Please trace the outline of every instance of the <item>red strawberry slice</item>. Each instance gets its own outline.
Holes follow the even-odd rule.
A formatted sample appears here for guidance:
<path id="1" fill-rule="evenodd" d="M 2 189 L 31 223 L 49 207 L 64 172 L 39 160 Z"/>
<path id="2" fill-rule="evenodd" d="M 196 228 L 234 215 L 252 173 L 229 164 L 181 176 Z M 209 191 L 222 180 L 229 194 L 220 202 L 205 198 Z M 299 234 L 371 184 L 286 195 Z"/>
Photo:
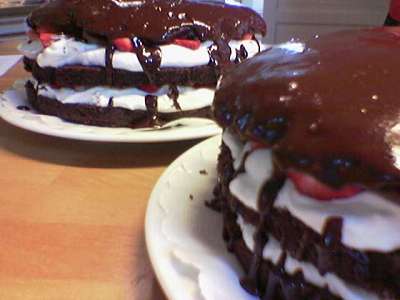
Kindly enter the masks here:
<path id="1" fill-rule="evenodd" d="M 267 148 L 266 145 L 262 144 L 264 143 L 254 141 L 252 142 L 251 143 L 251 150 L 254 151 L 260 149 Z"/>
<path id="2" fill-rule="evenodd" d="M 254 36 L 254 35 L 250 33 L 247 33 L 243 35 L 242 40 L 252 40 Z"/>
<path id="3" fill-rule="evenodd" d="M 114 40 L 114 44 L 119 51 L 128 52 L 134 52 L 134 47 L 131 40 L 128 38 L 118 38 Z"/>
<path id="4" fill-rule="evenodd" d="M 180 39 L 174 39 L 173 43 L 177 45 L 185 47 L 190 49 L 195 50 L 199 48 L 201 44 L 200 40 L 196 40 Z"/>
<path id="5" fill-rule="evenodd" d="M 138 89 L 142 90 L 148 93 L 155 93 L 161 88 L 153 84 L 143 84 L 139 86 L 138 85 Z"/>
<path id="6" fill-rule="evenodd" d="M 39 38 L 43 46 L 44 47 L 49 47 L 53 40 L 55 40 L 55 35 L 52 33 L 40 32 L 39 34 Z"/>
<path id="7" fill-rule="evenodd" d="M 335 189 L 328 186 L 322 183 L 313 177 L 305 173 L 300 172 L 292 170 L 290 170 L 287 175 L 292 181 L 296 187 L 299 192 L 306 195 L 321 201 L 328 201 L 336 199 L 348 198 L 357 194 L 361 192 L 362 188 L 358 186 L 352 185 L 348 185 L 343 187 L 339 189 Z"/>

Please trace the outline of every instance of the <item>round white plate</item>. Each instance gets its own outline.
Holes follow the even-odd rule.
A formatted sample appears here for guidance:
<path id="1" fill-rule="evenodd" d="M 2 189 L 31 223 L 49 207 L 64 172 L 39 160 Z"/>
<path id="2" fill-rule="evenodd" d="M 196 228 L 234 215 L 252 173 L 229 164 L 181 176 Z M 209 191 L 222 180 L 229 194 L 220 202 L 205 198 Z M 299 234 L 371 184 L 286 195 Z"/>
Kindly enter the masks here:
<path id="1" fill-rule="evenodd" d="M 241 275 L 241 270 L 233 255 L 227 252 L 225 244 L 222 238 L 222 216 L 218 213 L 205 206 L 205 201 L 212 199 L 212 192 L 216 182 L 216 165 L 221 137 L 217 136 L 207 140 L 190 149 L 171 164 L 161 177 L 153 190 L 148 204 L 145 227 L 147 248 L 154 270 L 165 293 L 170 300 L 256 300 L 241 288 L 238 279 Z"/>
<path id="2" fill-rule="evenodd" d="M 6 91 L 0 95 L 0 115 L 5 121 L 23 129 L 47 135 L 71 139 L 91 141 L 110 142 L 162 142 L 194 139 L 207 137 L 219 134 L 222 130 L 212 121 L 207 119 L 197 118 L 185 118 L 171 122 L 165 125 L 160 129 L 145 128 L 143 129 L 118 128 L 112 128 L 82 125 L 68 122 L 56 117 L 40 114 L 31 108 L 26 98 L 24 87 L 25 81 L 21 80 L 15 83 L 13 88 Z M 31 109 L 28 111 L 23 111 L 16 108 L 19 106 L 26 106 Z"/>

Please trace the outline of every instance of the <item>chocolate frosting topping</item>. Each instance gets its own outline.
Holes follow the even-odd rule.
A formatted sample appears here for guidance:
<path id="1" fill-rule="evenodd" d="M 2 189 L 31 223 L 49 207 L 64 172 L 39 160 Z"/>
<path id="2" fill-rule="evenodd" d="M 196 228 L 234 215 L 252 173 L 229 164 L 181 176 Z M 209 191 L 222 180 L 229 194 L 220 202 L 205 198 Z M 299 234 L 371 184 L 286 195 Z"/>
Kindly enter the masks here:
<path id="1" fill-rule="evenodd" d="M 140 0 L 136 1 L 118 0 L 56 0 L 34 11 L 28 18 L 28 24 L 33 28 L 55 33 L 64 33 L 79 38 L 90 36 L 109 42 L 116 38 L 123 37 L 137 37 L 150 44 L 156 44 L 165 43 L 175 38 L 197 38 L 201 40 L 216 40 L 221 38 L 225 40 L 240 39 L 247 33 L 266 34 L 266 24 L 260 16 L 249 8 L 213 1 L 179 0 Z"/>
<path id="2" fill-rule="evenodd" d="M 274 158 L 280 167 L 301 169 L 312 174 L 324 182 L 334 187 L 349 183 L 361 184 L 373 188 L 400 186 L 400 163 L 398 151 L 400 144 L 400 131 L 394 129 L 400 122 L 400 86 L 399 81 L 400 59 L 400 34 L 398 30 L 386 28 L 373 29 L 341 32 L 315 38 L 305 43 L 295 42 L 286 43 L 265 52 L 241 64 L 232 72 L 225 75 L 217 92 L 214 104 L 215 117 L 221 126 L 230 128 L 245 139 L 251 139 L 272 147 Z"/>

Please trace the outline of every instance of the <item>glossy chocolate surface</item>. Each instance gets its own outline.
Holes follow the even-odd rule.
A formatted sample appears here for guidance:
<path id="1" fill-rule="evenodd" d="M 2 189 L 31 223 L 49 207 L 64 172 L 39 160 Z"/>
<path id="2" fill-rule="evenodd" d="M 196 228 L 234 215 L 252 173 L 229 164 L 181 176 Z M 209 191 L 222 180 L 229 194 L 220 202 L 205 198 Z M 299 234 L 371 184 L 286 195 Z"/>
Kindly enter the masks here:
<path id="1" fill-rule="evenodd" d="M 175 0 L 140 0 L 136 1 L 116 0 L 57 0 L 34 11 L 28 18 L 28 24 L 35 29 L 44 30 L 48 32 L 63 33 L 82 38 L 89 36 L 109 41 L 119 37 L 139 38 L 147 43 L 154 44 L 164 43 L 176 38 L 197 38 L 201 40 L 216 40 L 221 38 L 225 40 L 240 39 L 247 33 L 266 34 L 266 26 L 261 16 L 250 9 L 241 6 L 225 4 L 217 1 Z"/>
<path id="2" fill-rule="evenodd" d="M 232 73 L 225 75 L 217 92 L 214 107 L 215 116 L 220 125 L 231 128 L 245 139 L 252 139 L 272 147 L 278 165 L 284 168 L 296 168 L 304 170 L 333 186 L 338 186 L 348 183 L 358 183 L 376 188 L 389 185 L 400 186 L 400 162 L 398 153 L 400 144 L 400 131 L 394 129 L 400 123 L 400 86 L 399 81 L 400 59 L 400 33 L 397 29 L 377 28 L 373 29 L 341 32 L 315 38 L 305 43 L 293 42 L 285 44 L 263 53 L 239 65 Z"/>

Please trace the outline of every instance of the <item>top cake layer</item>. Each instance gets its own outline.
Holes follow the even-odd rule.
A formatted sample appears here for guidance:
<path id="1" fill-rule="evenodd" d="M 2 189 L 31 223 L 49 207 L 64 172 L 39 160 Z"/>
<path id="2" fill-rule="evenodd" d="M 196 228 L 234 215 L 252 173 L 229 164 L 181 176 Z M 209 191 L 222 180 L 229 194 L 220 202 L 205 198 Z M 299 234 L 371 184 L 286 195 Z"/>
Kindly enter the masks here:
<path id="1" fill-rule="evenodd" d="M 266 26 L 261 16 L 250 9 L 236 5 L 231 5 L 214 1 L 178 0 L 140 0 L 136 1 L 116 0 L 58 0 L 43 6 L 32 13 L 28 19 L 28 23 L 33 29 L 48 32 L 65 34 L 79 38 L 93 37 L 107 43 L 119 37 L 136 37 L 151 44 L 159 44 L 166 43 L 176 38 L 197 39 L 202 41 L 224 39 L 224 40 L 241 39 L 245 34 L 266 33 Z"/>
<path id="2" fill-rule="evenodd" d="M 397 154 L 399 150 L 398 129 L 400 110 L 398 75 L 400 67 L 400 58 L 396 54 L 400 49 L 400 40 L 399 33 L 392 29 L 379 28 L 366 30 L 341 32 L 315 38 L 306 43 L 294 42 L 281 45 L 242 64 L 233 72 L 225 76 L 217 92 L 214 105 L 215 115 L 220 125 L 229 127 L 244 137 L 272 146 L 279 165 L 287 169 L 292 168 L 304 170 L 332 186 L 340 186 L 349 182 L 361 184 L 375 188 L 400 184 L 400 162 Z"/>

